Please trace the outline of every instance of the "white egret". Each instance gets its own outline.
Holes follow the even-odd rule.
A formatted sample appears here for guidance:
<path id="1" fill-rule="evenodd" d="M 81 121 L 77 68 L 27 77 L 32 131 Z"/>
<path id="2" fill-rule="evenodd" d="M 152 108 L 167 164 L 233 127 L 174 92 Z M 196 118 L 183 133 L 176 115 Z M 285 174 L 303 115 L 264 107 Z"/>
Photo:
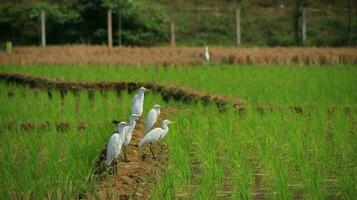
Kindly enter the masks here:
<path id="1" fill-rule="evenodd" d="M 208 47 L 206 46 L 205 48 L 205 52 L 204 57 L 205 55 L 205 60 L 208 62 L 210 60 L 210 56 L 208 51 Z"/>
<path id="2" fill-rule="evenodd" d="M 125 122 L 120 122 L 118 125 L 117 132 L 114 133 L 109 140 L 107 147 L 107 157 L 106 162 L 108 166 L 112 164 L 113 162 L 113 173 L 117 171 L 117 164 L 115 160 L 119 155 L 121 151 L 121 149 L 125 139 L 125 127 L 127 127 L 127 123 Z"/>
<path id="3" fill-rule="evenodd" d="M 126 154 L 126 146 L 128 146 L 131 140 L 133 131 L 135 127 L 136 123 L 136 120 L 140 119 L 139 118 L 139 116 L 135 114 L 131 114 L 133 115 L 130 118 L 130 123 L 128 127 L 127 125 L 124 129 L 125 134 L 126 134 L 124 142 L 124 158 L 127 163 L 128 161 Z"/>
<path id="4" fill-rule="evenodd" d="M 160 113 L 160 107 L 161 109 L 160 105 L 156 105 L 158 104 L 154 105 L 152 109 L 149 112 L 147 116 L 145 126 L 144 133 L 147 134 L 156 122 L 158 117 Z"/>
<path id="5" fill-rule="evenodd" d="M 150 150 L 154 158 L 155 156 L 155 155 L 152 149 L 152 144 L 154 141 L 158 141 L 164 138 L 168 132 L 169 131 L 168 124 L 173 123 L 173 122 L 166 119 L 162 123 L 162 128 L 157 128 L 153 129 L 148 133 L 144 136 L 144 137 L 139 143 L 139 147 L 140 147 L 146 143 L 149 143 L 150 145 Z"/>
<path id="6" fill-rule="evenodd" d="M 143 111 L 144 97 L 144 92 L 148 90 L 144 87 L 142 87 L 140 88 L 138 93 L 134 95 L 132 103 L 132 114 L 135 114 L 141 117 Z"/>

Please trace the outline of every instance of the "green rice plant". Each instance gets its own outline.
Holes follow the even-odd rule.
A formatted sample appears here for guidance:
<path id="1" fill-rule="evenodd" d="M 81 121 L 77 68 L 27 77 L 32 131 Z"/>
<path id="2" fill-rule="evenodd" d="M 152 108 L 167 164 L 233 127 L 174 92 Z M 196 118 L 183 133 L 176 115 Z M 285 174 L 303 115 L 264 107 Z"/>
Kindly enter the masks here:
<path id="1" fill-rule="evenodd" d="M 0 72 L 24 73 L 54 78 L 85 81 L 124 81 L 147 82 L 153 82 L 161 84 L 168 84 L 182 86 L 209 93 L 239 98 L 254 104 L 260 103 L 281 104 L 293 106 L 307 105 L 316 106 L 322 104 L 328 106 L 347 106 L 356 105 L 356 87 L 357 67 L 350 65 L 312 66 L 308 67 L 294 66 L 274 66 L 270 67 L 248 66 L 236 66 L 224 65 L 181 67 L 157 67 L 153 68 L 145 67 L 119 67 L 97 66 L 84 66 L 27 66 L 23 67 L 19 66 L 0 66 Z"/>
<path id="2" fill-rule="evenodd" d="M 163 105 L 162 111 L 171 120 L 176 121 L 164 141 L 168 149 L 168 163 L 151 192 L 151 199 L 215 199 L 219 198 L 248 199 L 262 198 L 275 199 L 353 199 L 356 195 L 356 125 L 355 121 L 356 109 L 355 80 L 356 70 L 354 66 L 296 67 L 274 67 L 270 68 L 229 66 L 215 67 L 202 66 L 183 68 L 139 68 L 71 66 L 53 66 L 35 67 L 0 67 L 1 71 L 21 72 L 55 78 L 62 76 L 67 79 L 93 81 L 150 81 L 188 87 L 206 92 L 247 99 L 244 115 L 237 112 L 228 104 L 224 113 L 214 105 L 197 103 L 164 102 L 158 94 L 148 93 L 145 97 L 145 113 L 155 104 Z M 132 94 L 125 92 L 118 96 L 116 91 L 81 90 L 78 94 L 69 92 L 61 101 L 61 93 L 55 90 L 51 91 L 52 99 L 49 99 L 47 91 L 0 83 L 0 122 L 2 127 L 11 124 L 12 129 L 2 128 L 0 144 L 0 158 L 6 162 L 0 163 L 1 189 L 0 197 L 7 199 L 15 196 L 40 198 L 61 196 L 71 198 L 87 192 L 96 193 L 96 181 L 93 177 L 93 162 L 106 143 L 114 127 L 110 124 L 113 119 L 122 120 L 127 119 L 130 112 Z M 83 121 L 87 123 L 87 128 L 81 131 L 70 128 L 68 132 L 60 133 L 55 125 L 63 121 L 77 125 Z M 49 122 L 49 128 L 43 130 L 36 127 L 25 132 L 22 125 L 32 122 Z M 255 104 L 279 104 L 279 109 L 259 111 Z M 289 106 L 301 106 L 302 112 L 295 112 Z M 174 114 L 170 113 L 170 106 L 178 109 Z"/>

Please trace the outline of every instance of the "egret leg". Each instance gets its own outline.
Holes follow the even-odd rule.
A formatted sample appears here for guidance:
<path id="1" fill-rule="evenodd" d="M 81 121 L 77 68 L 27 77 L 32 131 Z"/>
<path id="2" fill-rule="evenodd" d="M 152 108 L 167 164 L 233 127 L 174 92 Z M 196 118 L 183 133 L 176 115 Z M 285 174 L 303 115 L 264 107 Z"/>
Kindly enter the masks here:
<path id="1" fill-rule="evenodd" d="M 115 159 L 112 163 L 112 174 L 116 173 L 115 172 Z"/>
<path id="2" fill-rule="evenodd" d="M 150 143 L 150 150 L 153 156 L 153 158 L 157 158 L 156 157 L 152 149 L 152 143 Z"/>
<path id="3" fill-rule="evenodd" d="M 126 146 L 124 146 L 124 158 L 125 162 L 127 162 L 128 164 L 129 160 L 127 159 L 126 150 Z"/>

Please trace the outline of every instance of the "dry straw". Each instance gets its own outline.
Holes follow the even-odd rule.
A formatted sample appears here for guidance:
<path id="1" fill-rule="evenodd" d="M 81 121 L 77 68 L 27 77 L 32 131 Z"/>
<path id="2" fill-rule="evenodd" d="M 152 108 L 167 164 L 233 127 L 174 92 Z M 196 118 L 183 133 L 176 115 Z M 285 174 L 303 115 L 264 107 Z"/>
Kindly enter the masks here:
<path id="1" fill-rule="evenodd" d="M 16 47 L 10 55 L 0 51 L 0 64 L 7 65 L 34 65 L 67 64 L 112 65 L 139 66 L 195 65 L 204 63 L 203 54 L 203 48 L 197 47 L 154 47 L 150 48 L 136 47 L 116 47 L 110 49 L 104 46 L 90 46 L 78 45 L 76 46 L 50 46 L 45 48 L 33 47 Z M 290 65 L 294 64 L 301 65 L 347 64 L 357 64 L 357 48 L 300 48 L 302 47 L 284 48 L 280 47 L 274 48 L 254 48 L 210 47 L 211 62 L 216 63 L 250 65 L 261 65 L 265 66 L 274 65 Z"/>

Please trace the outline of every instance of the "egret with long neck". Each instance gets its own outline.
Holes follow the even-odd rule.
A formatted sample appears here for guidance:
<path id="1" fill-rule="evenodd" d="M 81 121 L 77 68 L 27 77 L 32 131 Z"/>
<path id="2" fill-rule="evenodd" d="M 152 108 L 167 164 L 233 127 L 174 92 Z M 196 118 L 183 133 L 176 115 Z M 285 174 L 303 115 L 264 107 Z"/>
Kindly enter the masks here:
<path id="1" fill-rule="evenodd" d="M 153 129 L 145 135 L 143 139 L 139 142 L 139 147 L 140 147 L 146 143 L 149 143 L 150 145 L 150 150 L 154 158 L 155 158 L 155 155 L 152 149 L 152 143 L 156 141 L 158 141 L 164 138 L 167 134 L 169 130 L 168 125 L 169 124 L 173 123 L 173 122 L 166 119 L 162 123 L 162 128 L 157 128 Z"/>
<path id="2" fill-rule="evenodd" d="M 206 45 L 205 50 L 205 55 L 204 53 L 205 57 L 205 60 L 208 62 L 210 59 L 210 55 L 208 51 L 208 47 Z"/>
<path id="3" fill-rule="evenodd" d="M 158 117 L 160 114 L 160 107 L 161 109 L 160 105 L 154 105 L 152 109 L 149 112 L 147 116 L 145 126 L 144 133 L 147 134 L 151 129 L 156 122 Z"/>
<path id="4" fill-rule="evenodd" d="M 113 162 L 113 173 L 115 172 L 116 174 L 117 170 L 117 164 L 116 160 L 119 155 L 121 151 L 121 149 L 125 139 L 125 128 L 127 127 L 127 123 L 125 122 L 120 122 L 118 125 L 117 132 L 114 133 L 109 140 L 108 144 L 107 145 L 107 155 L 106 162 L 108 166 L 112 164 Z"/>
<path id="5" fill-rule="evenodd" d="M 148 90 L 144 87 L 142 87 L 138 90 L 140 91 L 135 95 L 134 95 L 132 103 L 132 114 L 135 114 L 139 116 L 140 117 L 142 115 L 143 109 L 145 90 L 146 91 Z"/>

